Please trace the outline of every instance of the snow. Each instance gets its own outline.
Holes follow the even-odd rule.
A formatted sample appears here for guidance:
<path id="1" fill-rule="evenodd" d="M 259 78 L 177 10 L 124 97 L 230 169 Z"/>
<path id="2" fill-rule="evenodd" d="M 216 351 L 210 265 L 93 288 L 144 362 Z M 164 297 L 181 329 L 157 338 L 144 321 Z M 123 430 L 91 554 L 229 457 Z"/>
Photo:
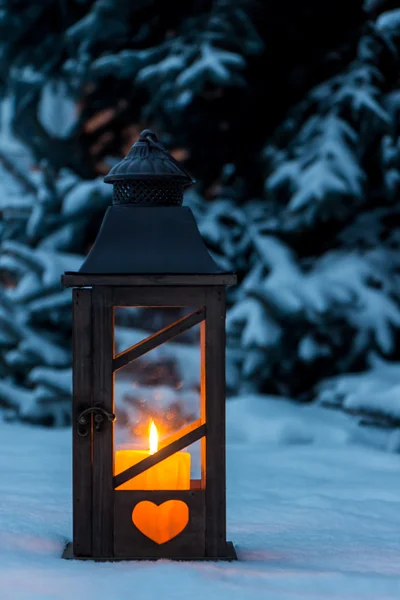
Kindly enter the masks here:
<path id="1" fill-rule="evenodd" d="M 167 78 L 169 75 L 174 77 L 185 67 L 185 61 L 183 55 L 170 55 L 160 61 L 154 65 L 150 65 L 145 67 L 140 70 L 135 80 L 139 83 L 145 82 L 149 79 L 156 77 L 159 79 Z"/>
<path id="2" fill-rule="evenodd" d="M 263 308 L 261 304 L 251 297 L 247 297 L 237 304 L 228 312 L 227 325 L 229 329 L 236 327 L 239 323 L 243 324 L 243 329 L 241 341 L 243 347 L 249 349 L 253 347 L 265 348 L 274 345 L 279 342 L 282 332 L 281 328 L 270 316 Z"/>
<path id="3" fill-rule="evenodd" d="M 250 395 L 228 402 L 227 484 L 228 496 L 228 539 L 234 540 L 240 561 L 231 563 L 176 563 L 167 561 L 106 563 L 63 561 L 60 557 L 65 541 L 71 537 L 71 434 L 69 430 L 51 430 L 0 423 L 0 495 L 0 595 L 2 600 L 68 600 L 72 597 L 103 600 L 137 597 L 141 599 L 216 599 L 249 600 L 263 598 L 267 600 L 398 600 L 400 592 L 400 529 L 399 492 L 400 456 L 379 450 L 379 436 L 369 431 L 366 435 L 349 416 L 316 406 L 298 406 L 288 401 Z"/>
<path id="4" fill-rule="evenodd" d="M 298 138 L 300 142 L 308 144 L 300 159 L 301 172 L 297 174 L 297 190 L 291 199 L 289 205 L 292 210 L 299 210 L 314 200 L 325 202 L 330 198 L 348 194 L 352 197 L 359 199 L 362 195 L 363 174 L 355 158 L 354 146 L 357 142 L 357 133 L 344 121 L 335 115 L 329 115 L 322 119 L 315 116 L 308 121 L 300 132 Z"/>
<path id="5" fill-rule="evenodd" d="M 370 355 L 371 366 L 368 370 L 360 373 L 343 374 L 323 381 L 319 387 L 318 399 L 322 404 L 341 405 L 346 409 L 366 414 L 385 417 L 398 422 L 400 418 L 400 369 L 397 362 L 389 362 L 375 355 Z"/>
<path id="6" fill-rule="evenodd" d="M 351 250 L 334 249 L 317 258 L 311 268 L 300 264 L 291 248 L 278 238 L 264 233 L 261 227 L 251 223 L 248 228 L 254 247 L 265 270 L 257 262 L 249 272 L 239 291 L 243 296 L 238 295 L 237 301 L 227 314 L 227 334 L 246 351 L 242 359 L 247 363 L 249 349 L 264 348 L 265 352 L 262 361 L 266 366 L 271 365 L 282 348 L 282 339 L 287 335 L 289 322 L 304 322 L 305 338 L 298 341 L 293 337 L 292 347 L 303 361 L 311 363 L 319 356 L 329 356 L 332 351 L 333 341 L 340 331 L 334 329 L 328 318 L 335 316 L 346 322 L 354 332 L 351 345 L 347 343 L 348 357 L 355 357 L 361 352 L 368 352 L 372 345 L 388 355 L 395 349 L 396 333 L 400 323 L 400 312 L 397 300 L 398 284 L 395 275 L 395 267 L 398 263 L 398 251 L 378 248 L 371 250 Z M 316 331 L 323 331 L 324 324 L 329 332 L 328 343 L 326 337 L 319 341 L 312 335 Z M 254 374 L 254 370 L 243 367 L 242 372 Z"/>
<path id="7" fill-rule="evenodd" d="M 242 70 L 245 66 L 245 61 L 243 57 L 236 53 L 219 49 L 207 43 L 203 43 L 200 49 L 200 56 L 189 66 L 180 73 L 176 80 L 177 85 L 182 88 L 189 88 L 193 91 L 198 91 L 199 86 L 201 86 L 205 78 L 209 81 L 217 85 L 221 85 L 229 83 L 243 86 L 244 80 L 236 74 L 231 71 Z"/>
<path id="8" fill-rule="evenodd" d="M 20 283 L 9 295 L 12 299 L 22 301 L 36 295 L 36 291 L 33 287 L 33 283 L 32 279 L 37 279 L 41 289 L 43 286 L 49 289 L 60 289 L 60 273 L 68 271 L 76 271 L 80 268 L 82 261 L 82 256 L 46 250 L 34 249 L 20 242 L 12 241 L 5 241 L 2 245 L 2 250 L 7 261 L 6 266 L 10 267 L 11 264 L 9 256 L 13 257 L 17 269 L 24 271 L 30 283 L 26 286 Z M 3 261 L 3 255 L 0 260 Z"/>
<path id="9" fill-rule="evenodd" d="M 38 117 L 42 125 L 49 135 L 55 138 L 66 139 L 71 135 L 76 124 L 78 116 L 77 112 L 75 99 L 70 97 L 68 88 L 65 82 L 61 80 L 50 80 L 42 87 L 38 110 Z"/>
<path id="10" fill-rule="evenodd" d="M 17 165 L 19 170 L 30 177 L 29 169 L 32 159 L 29 150 L 24 147 L 12 134 L 11 129 L 11 121 L 13 109 L 13 104 L 11 98 L 7 98 L 0 101 L 0 187 L 1 191 L 0 198 L 0 208 L 3 214 L 3 218 L 7 218 L 7 212 L 30 211 L 34 200 L 33 195 L 26 192 L 20 182 L 8 172 L 1 160 L 3 156 L 9 161 Z"/>
<path id="11" fill-rule="evenodd" d="M 99 178 L 93 180 L 76 183 L 69 192 L 67 192 L 63 201 L 62 210 L 63 215 L 69 218 L 74 217 L 78 215 L 87 213 L 89 209 L 94 204 L 101 205 L 105 210 L 110 203 L 112 192 L 111 186 L 108 186 Z M 65 179 L 70 179 L 69 173 Z"/>
<path id="12" fill-rule="evenodd" d="M 383 31 L 388 30 L 398 30 L 400 26 L 400 9 L 393 9 L 395 10 L 388 11 L 379 16 L 376 23 L 378 29 Z"/>

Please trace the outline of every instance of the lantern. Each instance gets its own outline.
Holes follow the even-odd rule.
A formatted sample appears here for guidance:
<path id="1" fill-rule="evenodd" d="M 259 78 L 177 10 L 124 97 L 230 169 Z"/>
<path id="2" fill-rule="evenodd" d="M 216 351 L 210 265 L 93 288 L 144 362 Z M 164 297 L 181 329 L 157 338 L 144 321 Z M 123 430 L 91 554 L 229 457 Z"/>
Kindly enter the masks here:
<path id="1" fill-rule="evenodd" d="M 184 187 L 193 184 L 192 179 L 162 145 L 152 131 L 145 129 L 124 160 L 112 168 L 105 181 L 113 184 L 113 205 L 107 209 L 98 237 L 79 271 L 63 274 L 63 286 L 73 288 L 73 538 L 64 551 L 64 558 L 104 560 L 153 559 L 159 558 L 216 560 L 237 558 L 232 543 L 226 541 L 225 412 L 225 286 L 235 284 L 235 276 L 221 270 L 207 252 L 190 209 L 182 206 Z M 150 440 L 138 450 L 132 439 L 132 448 L 116 449 L 114 441 L 115 428 L 114 385 L 116 373 L 184 332 L 199 326 L 200 382 L 198 418 L 170 433 L 149 419 Z M 115 348 L 114 338 L 115 330 L 114 314 L 121 307 L 140 307 L 144 310 L 191 310 L 121 351 Z M 193 477 L 190 454 L 185 449 L 196 443 L 200 454 L 199 477 Z"/>

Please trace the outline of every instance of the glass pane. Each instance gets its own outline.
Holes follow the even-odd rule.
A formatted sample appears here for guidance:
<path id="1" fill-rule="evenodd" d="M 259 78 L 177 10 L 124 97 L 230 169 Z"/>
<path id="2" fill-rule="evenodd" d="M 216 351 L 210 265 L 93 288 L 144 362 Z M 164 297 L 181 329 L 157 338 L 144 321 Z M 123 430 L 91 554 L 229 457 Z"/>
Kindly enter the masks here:
<path id="1" fill-rule="evenodd" d="M 155 308 L 143 307 L 116 307 L 114 310 L 114 321 L 116 329 L 114 339 L 114 351 L 116 355 L 142 340 L 186 315 L 195 310 L 188 307 L 159 307 Z M 193 329 L 190 329 L 180 336 L 183 343 L 190 343 L 197 336 Z"/>
<path id="2" fill-rule="evenodd" d="M 160 447 L 165 439 L 200 419 L 200 323 L 119 369 L 115 374 L 115 393 L 117 420 L 115 426 L 115 473 L 117 474 L 148 456 L 150 451 L 149 436 L 150 424 L 155 423 Z M 189 489 L 191 480 L 201 478 L 201 442 L 199 441 L 130 481 L 118 489 Z M 136 344 L 195 309 L 165 308 L 117 308 L 115 312 L 115 345 L 117 354 Z"/>

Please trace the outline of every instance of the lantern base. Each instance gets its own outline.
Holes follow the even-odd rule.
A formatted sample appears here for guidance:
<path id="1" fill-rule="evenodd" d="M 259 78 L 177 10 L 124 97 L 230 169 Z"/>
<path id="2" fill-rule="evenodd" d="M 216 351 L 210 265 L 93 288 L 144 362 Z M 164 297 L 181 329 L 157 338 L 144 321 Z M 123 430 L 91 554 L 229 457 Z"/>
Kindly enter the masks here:
<path id="1" fill-rule="evenodd" d="M 77 560 L 101 562 L 137 561 L 143 561 L 141 560 L 152 561 L 162 560 L 185 561 L 189 562 L 192 561 L 211 561 L 215 562 L 220 561 L 231 561 L 238 560 L 235 548 L 232 542 L 226 542 L 226 555 L 217 557 L 200 557 L 196 558 L 174 557 L 120 557 L 122 558 L 114 557 L 107 558 L 99 557 L 87 557 L 75 556 L 73 552 L 73 546 L 72 542 L 68 542 L 65 547 L 61 557 L 68 560 Z"/>

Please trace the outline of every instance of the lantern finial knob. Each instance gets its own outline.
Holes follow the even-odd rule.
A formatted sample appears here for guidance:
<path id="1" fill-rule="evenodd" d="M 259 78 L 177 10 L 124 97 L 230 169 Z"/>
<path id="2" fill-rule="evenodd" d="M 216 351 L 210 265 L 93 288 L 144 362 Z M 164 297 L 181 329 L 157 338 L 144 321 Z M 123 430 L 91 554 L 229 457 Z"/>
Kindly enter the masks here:
<path id="1" fill-rule="evenodd" d="M 148 140 L 148 138 L 152 139 L 154 141 L 159 143 L 159 141 L 157 135 L 150 129 L 146 129 L 142 131 L 139 137 L 139 141 L 143 142 Z"/>

